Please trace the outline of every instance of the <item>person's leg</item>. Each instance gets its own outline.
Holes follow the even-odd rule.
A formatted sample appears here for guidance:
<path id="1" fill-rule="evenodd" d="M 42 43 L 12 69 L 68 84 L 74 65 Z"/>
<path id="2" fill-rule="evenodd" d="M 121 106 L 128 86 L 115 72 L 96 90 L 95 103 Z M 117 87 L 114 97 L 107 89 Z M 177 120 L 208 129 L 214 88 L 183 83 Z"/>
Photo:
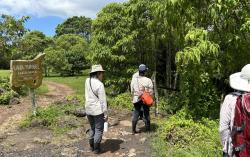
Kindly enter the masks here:
<path id="1" fill-rule="evenodd" d="M 139 120 L 144 120 L 143 117 L 143 108 L 141 107 L 139 116 Z"/>
<path id="2" fill-rule="evenodd" d="M 136 128 L 136 124 L 137 124 L 141 109 L 141 104 L 142 103 L 138 102 L 134 104 L 134 109 L 132 121 L 132 134 L 133 134 L 137 133 Z"/>
<path id="3" fill-rule="evenodd" d="M 143 105 L 143 109 L 144 113 L 145 123 L 146 131 L 150 131 L 151 127 L 150 129 L 150 107 L 144 104 Z"/>
<path id="4" fill-rule="evenodd" d="M 104 114 L 99 115 L 95 116 L 95 130 L 94 141 L 94 145 L 95 153 L 98 154 L 101 152 L 100 148 L 100 144 L 102 139 L 104 127 L 104 122 L 105 122 L 104 118 Z"/>
<path id="5" fill-rule="evenodd" d="M 89 136 L 89 144 L 92 151 L 94 150 L 94 142 L 95 128 L 95 124 L 94 117 L 89 115 L 87 115 L 88 120 L 90 125 Z"/>

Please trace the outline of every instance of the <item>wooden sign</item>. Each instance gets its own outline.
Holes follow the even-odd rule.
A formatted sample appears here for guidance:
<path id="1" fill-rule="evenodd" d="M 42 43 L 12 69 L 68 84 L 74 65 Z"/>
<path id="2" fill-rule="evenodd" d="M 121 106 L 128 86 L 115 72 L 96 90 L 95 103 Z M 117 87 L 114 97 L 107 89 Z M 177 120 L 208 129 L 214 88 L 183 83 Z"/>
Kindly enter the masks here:
<path id="1" fill-rule="evenodd" d="M 39 54 L 35 59 L 31 60 L 11 60 L 10 68 L 11 68 L 10 82 L 12 88 L 17 88 L 23 86 L 21 85 L 25 85 L 32 89 L 38 88 L 42 83 L 43 73 L 42 63 L 44 59 L 45 55 L 44 52 L 43 54 Z"/>

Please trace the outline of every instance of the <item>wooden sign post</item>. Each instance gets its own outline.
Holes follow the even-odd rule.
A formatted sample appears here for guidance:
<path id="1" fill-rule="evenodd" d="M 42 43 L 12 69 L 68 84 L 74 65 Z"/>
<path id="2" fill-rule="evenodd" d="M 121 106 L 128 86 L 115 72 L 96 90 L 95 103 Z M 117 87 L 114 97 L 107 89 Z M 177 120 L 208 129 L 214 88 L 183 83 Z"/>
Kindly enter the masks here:
<path id="1" fill-rule="evenodd" d="M 44 59 L 45 55 L 43 52 L 43 54 L 39 54 L 35 59 L 31 60 L 11 60 L 10 66 L 11 72 L 10 79 L 11 87 L 14 89 L 20 88 L 23 85 L 25 85 L 30 88 L 29 89 L 32 102 L 33 114 L 36 115 L 36 108 L 35 93 L 35 89 L 42 85 L 43 73 L 42 63 Z"/>

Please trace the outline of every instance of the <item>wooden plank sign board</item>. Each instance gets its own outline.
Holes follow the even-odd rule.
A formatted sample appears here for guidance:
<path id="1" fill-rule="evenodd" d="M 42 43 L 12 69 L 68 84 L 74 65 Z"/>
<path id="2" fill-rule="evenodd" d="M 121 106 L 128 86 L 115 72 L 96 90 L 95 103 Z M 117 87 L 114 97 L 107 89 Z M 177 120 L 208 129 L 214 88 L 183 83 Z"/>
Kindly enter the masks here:
<path id="1" fill-rule="evenodd" d="M 28 87 L 32 89 L 35 89 L 39 87 L 42 83 L 43 75 L 42 76 L 43 72 L 42 63 L 45 57 L 45 56 L 44 52 L 43 54 L 39 54 L 35 59 L 31 60 L 11 60 L 10 67 L 11 72 L 10 79 L 11 87 L 13 88 L 17 88 L 23 86 L 21 85 L 25 85 Z"/>

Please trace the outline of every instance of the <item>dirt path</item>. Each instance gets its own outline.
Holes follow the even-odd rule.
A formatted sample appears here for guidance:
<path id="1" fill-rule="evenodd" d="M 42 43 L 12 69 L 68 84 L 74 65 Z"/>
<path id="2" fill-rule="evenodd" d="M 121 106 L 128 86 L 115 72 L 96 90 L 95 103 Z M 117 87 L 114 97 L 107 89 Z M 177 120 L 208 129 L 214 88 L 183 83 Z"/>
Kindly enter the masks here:
<path id="1" fill-rule="evenodd" d="M 86 130 L 90 127 L 86 118 L 76 118 L 76 120 L 80 122 L 80 125 L 72 131 L 76 131 L 76 137 L 72 137 L 70 134 L 66 134 L 59 139 L 53 135 L 52 131 L 47 128 L 43 128 L 37 127 L 19 130 L 17 127 L 24 114 L 30 110 L 30 101 L 28 98 L 24 98 L 20 104 L 11 108 L 0 108 L 0 115 L 4 114 L 8 117 L 0 118 L 3 122 L 0 126 L 0 157 L 96 157 L 89 149 Z M 103 138 L 101 146 L 102 148 L 102 154 L 97 156 L 104 157 L 149 157 L 153 156 L 150 151 L 150 140 L 154 134 L 144 133 L 144 125 L 143 121 L 139 121 L 138 126 L 142 131 L 142 133 L 134 135 L 131 134 L 131 111 L 124 110 L 110 109 L 110 117 L 109 122 L 115 124 L 109 128 L 108 132 L 105 132 Z M 38 97 L 40 103 L 39 106 L 45 106 L 56 100 L 61 99 L 66 96 L 74 93 L 74 91 L 67 86 L 52 82 L 47 82 L 49 89 L 49 93 Z"/>
<path id="2" fill-rule="evenodd" d="M 8 106 L 0 106 L 0 135 L 10 131 L 16 130 L 15 129 L 17 125 L 14 124 L 18 124 L 25 114 L 32 109 L 30 96 L 29 98 L 28 96 L 26 97 L 21 98 L 21 103 L 16 105 Z M 48 86 L 49 91 L 47 94 L 38 96 L 37 99 L 37 106 L 46 106 L 50 104 L 55 101 L 62 99 L 66 96 L 74 93 L 74 91 L 69 87 L 65 85 L 53 82 L 45 82 Z"/>
<path id="3" fill-rule="evenodd" d="M 23 132 L 14 133 L 2 142 L 5 146 L 5 148 L 2 148 L 8 151 L 3 151 L 5 157 L 70 157 L 94 157 L 98 156 L 103 157 L 151 157 L 153 156 L 150 150 L 150 141 L 154 133 L 144 133 L 144 125 L 143 121 L 139 121 L 138 126 L 142 131 L 140 134 L 132 135 L 131 132 L 131 113 L 125 110 L 119 111 L 115 110 L 111 110 L 111 117 L 110 121 L 118 119 L 119 123 L 115 126 L 109 128 L 108 132 L 105 132 L 103 138 L 101 146 L 102 150 L 102 154 L 98 155 L 94 154 L 90 151 L 87 136 L 83 131 L 79 138 L 73 139 L 66 136 L 57 143 L 47 140 L 50 142 L 38 142 L 33 139 L 37 139 L 51 139 L 53 138 L 50 131 L 46 129 L 42 128 L 34 128 L 27 130 Z M 80 119 L 87 129 L 89 127 L 86 118 L 82 118 Z M 1 151 L 1 145 L 0 146 Z"/>

